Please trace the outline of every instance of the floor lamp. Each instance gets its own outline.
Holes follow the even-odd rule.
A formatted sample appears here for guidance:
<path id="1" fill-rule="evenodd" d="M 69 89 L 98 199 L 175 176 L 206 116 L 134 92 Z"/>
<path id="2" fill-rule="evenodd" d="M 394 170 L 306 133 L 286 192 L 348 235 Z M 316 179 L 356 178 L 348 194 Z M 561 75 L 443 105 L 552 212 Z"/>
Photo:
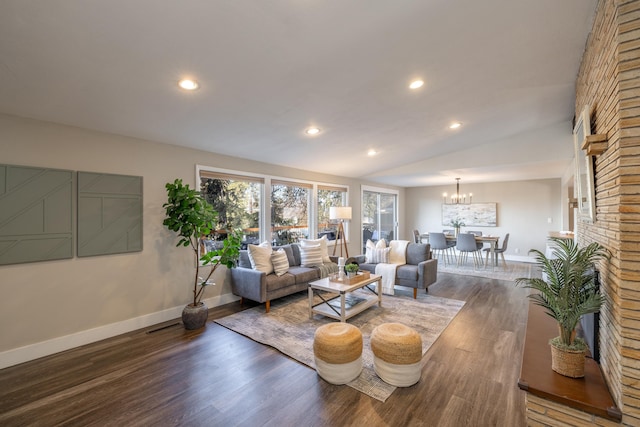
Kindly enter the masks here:
<path id="1" fill-rule="evenodd" d="M 347 258 L 349 257 L 348 252 L 347 242 L 344 233 L 344 227 L 343 225 L 345 220 L 351 220 L 352 216 L 352 207 L 330 207 L 330 211 L 329 214 L 330 220 L 337 220 L 339 221 L 337 233 L 336 238 L 336 243 L 333 252 L 333 256 L 335 256 L 337 246 L 340 245 L 340 256 L 343 257 L 343 246 Z"/>

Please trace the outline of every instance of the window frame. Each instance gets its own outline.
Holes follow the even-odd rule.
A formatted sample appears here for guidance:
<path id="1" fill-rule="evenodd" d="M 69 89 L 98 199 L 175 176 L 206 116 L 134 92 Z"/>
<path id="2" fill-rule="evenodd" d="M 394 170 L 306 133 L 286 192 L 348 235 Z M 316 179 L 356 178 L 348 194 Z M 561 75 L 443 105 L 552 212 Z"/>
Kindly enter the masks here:
<path id="1" fill-rule="evenodd" d="M 260 242 L 268 241 L 272 242 L 271 237 L 271 196 L 272 182 L 279 183 L 286 183 L 292 185 L 299 185 L 303 187 L 311 187 L 310 196 L 308 199 L 308 216 L 309 238 L 318 235 L 318 187 L 342 188 L 346 190 L 343 199 L 345 206 L 349 206 L 350 186 L 345 184 L 332 183 L 308 180 L 296 178 L 256 173 L 239 170 L 227 169 L 202 165 L 196 165 L 195 170 L 195 177 L 199 187 L 201 177 L 201 173 L 206 172 L 217 174 L 249 178 L 253 178 L 257 180 L 262 180 L 262 188 L 260 204 L 259 237 Z M 345 235 L 349 237 L 348 228 L 348 223 L 345 223 Z M 336 241 L 328 241 L 328 246 L 334 246 Z"/>

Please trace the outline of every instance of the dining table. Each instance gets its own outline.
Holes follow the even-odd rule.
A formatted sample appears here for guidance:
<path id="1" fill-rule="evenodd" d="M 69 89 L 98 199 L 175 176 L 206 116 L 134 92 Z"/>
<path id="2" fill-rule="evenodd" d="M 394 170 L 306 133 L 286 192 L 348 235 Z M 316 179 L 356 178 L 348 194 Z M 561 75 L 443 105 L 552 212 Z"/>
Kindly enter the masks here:
<path id="1" fill-rule="evenodd" d="M 490 235 L 475 235 L 476 242 L 481 243 L 490 243 L 490 252 L 491 256 L 492 270 L 494 270 L 497 265 L 497 259 L 495 251 L 498 247 L 499 237 Z M 449 233 L 445 233 L 446 240 L 452 242 L 457 242 L 457 236 L 453 234 Z M 420 234 L 420 243 L 422 243 L 424 238 L 428 242 L 429 233 Z"/>

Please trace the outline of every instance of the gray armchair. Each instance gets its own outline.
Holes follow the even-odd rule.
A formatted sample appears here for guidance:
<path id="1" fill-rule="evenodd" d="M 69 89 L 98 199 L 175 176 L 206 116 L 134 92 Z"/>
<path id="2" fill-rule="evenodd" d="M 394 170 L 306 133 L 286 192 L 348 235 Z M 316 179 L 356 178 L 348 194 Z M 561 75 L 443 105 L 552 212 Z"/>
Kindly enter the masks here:
<path id="1" fill-rule="evenodd" d="M 431 250 L 429 244 L 413 243 L 409 243 L 407 247 L 406 258 L 406 264 L 398 266 L 396 272 L 395 285 L 413 288 L 413 293 L 414 299 L 417 298 L 417 289 L 423 289 L 427 290 L 429 286 L 437 281 L 437 260 L 431 258 Z M 375 273 L 376 264 L 366 263 L 366 255 L 359 255 L 350 259 L 346 262 L 354 261 L 357 262 L 362 270 L 366 270 Z"/>

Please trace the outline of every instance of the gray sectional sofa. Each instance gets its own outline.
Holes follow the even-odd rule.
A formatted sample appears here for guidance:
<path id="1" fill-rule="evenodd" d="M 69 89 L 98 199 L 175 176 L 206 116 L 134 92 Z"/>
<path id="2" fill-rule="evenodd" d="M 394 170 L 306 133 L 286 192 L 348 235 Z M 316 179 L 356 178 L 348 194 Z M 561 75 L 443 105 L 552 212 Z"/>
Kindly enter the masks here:
<path id="1" fill-rule="evenodd" d="M 429 286 L 437 281 L 437 259 L 432 259 L 431 252 L 429 244 L 413 243 L 407 244 L 406 263 L 397 267 L 396 272 L 395 285 L 414 288 L 413 293 L 414 299 L 417 298 L 417 289 L 423 289 L 427 290 Z M 359 255 L 346 261 L 353 260 L 359 264 L 361 270 L 366 270 L 375 273 L 376 264 L 366 263 L 366 259 L 365 255 Z"/>
<path id="2" fill-rule="evenodd" d="M 300 248 L 298 244 L 291 244 L 278 247 L 273 250 L 281 248 L 285 250 L 289 263 L 289 269 L 283 276 L 278 276 L 274 273 L 268 274 L 252 269 L 247 250 L 241 250 L 237 267 L 231 269 L 231 284 L 233 294 L 261 303 L 265 303 L 266 313 L 270 311 L 270 301 L 279 298 L 308 289 L 308 283 L 339 271 L 336 263 L 326 263 L 320 267 L 305 267 L 301 266 Z"/>

